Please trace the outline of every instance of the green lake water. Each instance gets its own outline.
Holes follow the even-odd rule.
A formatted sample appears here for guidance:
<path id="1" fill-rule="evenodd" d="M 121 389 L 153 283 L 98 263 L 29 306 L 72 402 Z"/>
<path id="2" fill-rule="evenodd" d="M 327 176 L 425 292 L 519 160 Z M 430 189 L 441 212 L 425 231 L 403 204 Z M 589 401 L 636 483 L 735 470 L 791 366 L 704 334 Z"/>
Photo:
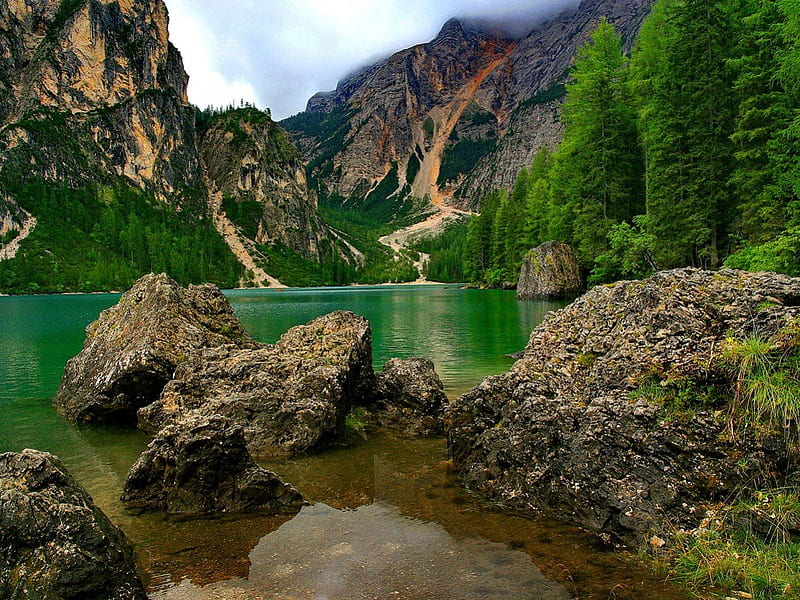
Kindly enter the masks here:
<path id="1" fill-rule="evenodd" d="M 293 518 L 231 515 L 214 518 L 174 518 L 158 513 L 136 514 L 126 510 L 118 500 L 127 471 L 148 442 L 146 436 L 134 430 L 108 427 L 77 427 L 63 421 L 50 406 L 66 361 L 81 350 L 85 326 L 118 300 L 119 294 L 0 297 L 0 452 L 34 448 L 57 454 L 99 505 L 132 541 L 153 598 L 419 599 L 516 598 L 679 598 L 678 594 L 618 554 L 596 546 L 594 539 L 562 524 L 499 514 L 459 489 L 448 472 L 444 439 L 420 440 L 379 432 L 352 447 L 267 465 L 292 483 L 314 504 Z M 462 290 L 455 286 L 381 286 L 292 290 L 238 290 L 225 292 L 240 319 L 257 341 L 274 342 L 287 329 L 334 310 L 347 309 L 369 318 L 373 331 L 373 356 L 376 369 L 391 357 L 423 356 L 432 359 L 450 397 L 465 392 L 486 376 L 506 371 L 513 361 L 505 356 L 524 348 L 531 330 L 559 303 L 517 302 L 512 291 Z"/>

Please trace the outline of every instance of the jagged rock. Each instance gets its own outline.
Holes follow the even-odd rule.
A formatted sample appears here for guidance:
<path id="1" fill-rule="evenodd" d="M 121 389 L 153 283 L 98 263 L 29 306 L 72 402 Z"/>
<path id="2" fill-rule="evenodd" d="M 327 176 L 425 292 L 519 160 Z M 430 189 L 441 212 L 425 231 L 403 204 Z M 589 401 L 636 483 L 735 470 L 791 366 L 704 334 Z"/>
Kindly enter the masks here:
<path id="1" fill-rule="evenodd" d="M 121 530 L 114 526 L 93 502 L 91 498 L 68 473 L 57 458 L 49 454 L 32 450 L 25 450 L 21 453 L 7 453 L 0 455 L 0 597 L 10 600 L 86 599 L 91 600 L 146 600 L 143 584 L 137 575 L 133 551 Z"/>
<path id="2" fill-rule="evenodd" d="M 255 348 L 259 346 L 242 327 L 225 297 L 213 285 L 182 287 L 165 275 L 150 274 L 143 277 L 112 307 L 102 313 L 98 319 L 86 328 L 86 338 L 82 351 L 68 362 L 54 404 L 69 420 L 80 422 L 135 422 L 137 409 L 157 400 L 166 383 L 171 380 L 177 366 L 204 348 L 233 344 L 239 348 Z"/>
<path id="3" fill-rule="evenodd" d="M 575 296 L 581 292 L 584 287 L 577 254 L 572 247 L 557 241 L 548 241 L 529 251 L 524 257 L 517 287 L 517 298 L 522 300 L 541 299 L 554 299 Z"/>
<path id="4" fill-rule="evenodd" d="M 443 433 L 443 414 L 448 402 L 443 385 L 430 360 L 415 357 L 406 359 L 394 358 L 385 363 L 381 372 L 376 374 L 375 403 L 370 409 L 370 417 L 382 426 L 401 430 L 419 435 L 435 435 Z"/>
<path id="5" fill-rule="evenodd" d="M 262 511 L 277 513 L 297 511 L 305 504 L 299 492 L 283 481 L 274 473 L 256 465 L 248 451 L 241 427 L 218 415 L 206 416 L 194 414 L 162 429 L 131 469 L 126 480 L 122 500 L 132 506 L 143 508 L 163 509 L 171 513 L 197 513 Z"/>
<path id="6" fill-rule="evenodd" d="M 154 432 L 192 411 L 206 415 L 221 414 L 242 427 L 249 447 L 256 454 L 297 454 L 317 448 L 338 437 L 343 430 L 345 417 L 354 404 L 363 404 L 373 391 L 374 379 L 371 364 L 371 329 L 366 319 L 347 311 L 337 311 L 291 329 L 274 345 L 252 350 L 228 346 L 207 349 L 180 365 L 173 380 L 165 388 L 158 402 L 139 411 L 139 424 L 145 431 Z"/>
<path id="7" fill-rule="evenodd" d="M 327 228 L 318 214 L 316 197 L 306 183 L 305 168 L 298 152 L 283 129 L 271 119 L 269 113 L 252 108 L 244 108 L 214 117 L 209 129 L 202 137 L 199 146 L 209 177 L 225 196 L 238 202 L 253 201 L 260 205 L 262 214 L 239 218 L 229 215 L 249 239 L 258 244 L 283 244 L 303 256 L 319 261 L 330 248 L 331 240 Z"/>
<path id="8" fill-rule="evenodd" d="M 513 31 L 501 24 L 450 19 L 431 43 L 416 45 L 360 70 L 339 82 L 335 91 L 317 94 L 308 101 L 307 114 L 284 121 L 308 162 L 318 158 L 313 174 L 330 190 L 353 202 L 370 195 L 371 202 L 378 182 L 389 183 L 398 205 L 408 194 L 475 211 L 486 192 L 502 188 L 511 189 L 521 168 L 529 166 L 542 146 L 556 147 L 564 128 L 560 116 L 565 81 L 577 51 L 604 16 L 618 29 L 629 51 L 645 16 L 649 13 L 654 0 L 585 0 L 555 16 L 536 9 L 527 26 L 521 19 L 514 22 Z M 463 161 L 460 173 L 443 177 L 442 164 Z M 395 162 L 397 179 L 388 178 Z"/>
<path id="9" fill-rule="evenodd" d="M 124 177 L 136 186 L 152 190 L 156 196 L 185 208 L 198 209 L 190 194 L 183 198 L 182 189 L 202 189 L 202 178 L 195 140 L 194 115 L 186 94 L 188 79 L 179 53 L 168 40 L 168 15 L 164 1 L 120 2 L 38 0 L 0 3 L 0 44 L 5 50 L 0 62 L 0 160 L 14 170 L 24 163 L 27 172 L 52 181 L 99 180 L 111 175 Z"/>
<path id="10" fill-rule="evenodd" d="M 655 534 L 667 541 L 678 528 L 697 526 L 707 504 L 728 498 L 748 486 L 767 485 L 785 477 L 787 447 L 783 432 L 731 436 L 727 418 L 732 375 L 715 360 L 727 335 L 770 335 L 800 318 L 800 280 L 769 273 L 685 269 L 658 273 L 649 279 L 595 288 L 566 308 L 551 315 L 533 331 L 525 353 L 507 374 L 489 378 L 451 404 L 445 416 L 449 450 L 463 482 L 471 489 L 515 509 L 549 510 L 595 532 L 605 533 L 640 548 Z M 661 397 L 670 392 L 696 394 L 708 389 L 715 391 L 707 403 L 674 415 Z"/>

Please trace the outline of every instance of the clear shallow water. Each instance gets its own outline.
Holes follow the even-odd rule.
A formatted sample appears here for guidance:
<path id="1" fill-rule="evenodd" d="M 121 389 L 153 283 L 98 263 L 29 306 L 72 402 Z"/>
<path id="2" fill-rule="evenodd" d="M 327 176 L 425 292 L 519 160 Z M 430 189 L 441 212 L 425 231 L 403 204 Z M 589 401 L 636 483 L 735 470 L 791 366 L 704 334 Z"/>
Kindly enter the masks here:
<path id="1" fill-rule="evenodd" d="M 447 469 L 444 440 L 412 440 L 388 434 L 376 434 L 352 447 L 269 465 L 316 504 L 293 518 L 231 515 L 208 519 L 171 518 L 157 513 L 138 515 L 127 511 L 118 500 L 127 471 L 148 441 L 137 431 L 105 427 L 76 427 L 61 420 L 50 404 L 67 360 L 81 349 L 85 326 L 118 300 L 119 294 L 66 296 L 0 297 L 0 452 L 34 448 L 56 453 L 114 522 L 121 526 L 133 543 L 154 598 L 349 598 L 455 598 L 678 598 L 675 593 L 571 527 L 499 514 L 476 502 L 455 485 Z M 392 357 L 423 356 L 433 360 L 450 396 L 465 392 L 485 376 L 506 371 L 513 361 L 504 356 L 523 348 L 532 329 L 556 303 L 518 303 L 510 291 L 461 290 L 453 286 L 394 286 L 276 291 L 232 291 L 226 293 L 248 331 L 259 341 L 274 342 L 285 330 L 333 310 L 346 309 L 366 316 L 372 324 L 375 367 Z"/>

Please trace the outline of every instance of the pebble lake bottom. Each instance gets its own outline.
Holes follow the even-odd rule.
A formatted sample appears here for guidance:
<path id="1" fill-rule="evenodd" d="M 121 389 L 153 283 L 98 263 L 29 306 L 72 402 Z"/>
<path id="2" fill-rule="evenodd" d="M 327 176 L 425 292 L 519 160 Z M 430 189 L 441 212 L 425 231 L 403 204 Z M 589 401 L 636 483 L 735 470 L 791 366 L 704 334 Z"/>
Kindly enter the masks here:
<path id="1" fill-rule="evenodd" d="M 34 448 L 57 454 L 113 522 L 120 526 L 132 542 L 152 599 L 359 599 L 390 598 L 438 600 L 496 599 L 641 598 L 668 600 L 686 597 L 663 581 L 580 530 L 551 520 L 504 514 L 462 490 L 449 470 L 444 439 L 414 439 L 387 432 L 373 432 L 350 447 L 265 464 L 297 487 L 313 504 L 295 516 L 231 515 L 189 518 L 128 511 L 118 500 L 127 471 L 147 444 L 147 437 L 135 430 L 111 427 L 76 427 L 61 420 L 50 404 L 67 360 L 81 349 L 85 326 L 118 300 L 119 294 L 0 297 L 0 452 Z M 423 356 L 433 360 L 450 398 L 468 390 L 486 376 L 507 371 L 513 361 L 505 356 L 524 348 L 531 330 L 551 311 L 563 303 L 519 302 L 510 290 L 462 290 L 455 286 L 377 286 L 286 290 L 235 290 L 226 293 L 243 325 L 258 341 L 273 342 L 287 329 L 334 310 L 347 309 L 369 318 L 373 331 L 373 354 L 376 370 L 391 357 Z"/>

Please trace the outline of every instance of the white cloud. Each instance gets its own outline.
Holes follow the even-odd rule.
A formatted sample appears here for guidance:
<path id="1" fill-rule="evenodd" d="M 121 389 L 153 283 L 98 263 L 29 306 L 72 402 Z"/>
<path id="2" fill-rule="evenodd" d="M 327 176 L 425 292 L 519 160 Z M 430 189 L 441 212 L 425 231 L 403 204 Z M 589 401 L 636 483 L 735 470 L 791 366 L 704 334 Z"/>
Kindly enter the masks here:
<path id="1" fill-rule="evenodd" d="M 528 15 L 558 6 L 577 4 L 577 0 L 229 0 L 166 0 L 170 13 L 170 38 L 182 53 L 190 78 L 189 97 L 199 107 L 224 105 L 242 98 L 263 108 L 270 107 L 275 118 L 279 119 L 303 110 L 307 99 L 316 92 L 333 89 L 340 78 L 378 57 L 432 39 L 446 20 L 453 16 L 467 17 L 471 16 L 504 18 L 521 13 Z"/>

